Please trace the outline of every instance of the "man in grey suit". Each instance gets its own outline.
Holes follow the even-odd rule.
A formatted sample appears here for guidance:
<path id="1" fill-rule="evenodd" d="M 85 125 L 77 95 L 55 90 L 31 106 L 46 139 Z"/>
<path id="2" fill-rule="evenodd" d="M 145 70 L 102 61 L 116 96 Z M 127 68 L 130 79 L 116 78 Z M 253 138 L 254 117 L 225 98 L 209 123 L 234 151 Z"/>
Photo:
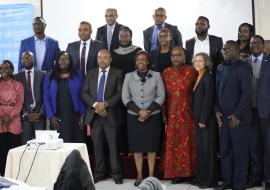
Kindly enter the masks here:
<path id="1" fill-rule="evenodd" d="M 165 9 L 161 7 L 160 7 L 155 10 L 153 17 L 155 24 L 152 26 L 143 31 L 144 43 L 144 49 L 149 52 L 154 49 L 158 47 L 158 34 L 161 28 L 168 28 L 171 32 L 172 36 L 171 45 L 172 47 L 177 46 L 181 46 L 182 48 L 182 37 L 180 32 L 177 27 L 167 23 L 165 23 L 166 18 L 167 18 Z"/>
<path id="2" fill-rule="evenodd" d="M 86 21 L 82 21 L 79 26 L 78 33 L 80 40 L 68 44 L 66 51 L 71 55 L 73 64 L 75 69 L 78 71 L 80 71 L 86 75 L 87 71 L 88 71 L 97 67 L 97 55 L 98 53 L 104 46 L 103 42 L 98 41 L 94 40 L 91 39 L 92 29 L 91 25 L 90 23 Z"/>
<path id="3" fill-rule="evenodd" d="M 81 96 L 86 103 L 88 107 L 87 113 L 85 117 L 85 125 L 91 125 L 91 135 L 93 143 L 95 156 L 95 162 L 94 179 L 95 183 L 105 178 L 105 171 L 106 173 L 105 162 L 104 145 L 106 141 L 109 148 L 112 173 L 111 175 L 117 185 L 122 183 L 122 179 L 118 149 L 117 137 L 119 128 L 119 123 L 121 123 L 121 115 L 118 115 L 121 102 L 121 94 L 123 79 L 121 71 L 110 66 L 112 59 L 109 51 L 103 48 L 98 54 L 97 60 L 99 67 L 88 72 L 81 92 Z"/>
<path id="4" fill-rule="evenodd" d="M 35 130 L 44 130 L 46 126 L 46 120 L 44 114 L 43 99 L 42 86 L 43 80 L 45 73 L 35 68 L 34 67 L 35 61 L 34 63 L 35 57 L 33 53 L 29 51 L 22 52 L 22 62 L 25 69 L 14 75 L 14 78 L 22 83 L 24 88 L 24 102 L 23 107 L 21 112 L 22 128 L 23 131 L 21 137 L 23 145 L 29 140 L 33 139 L 35 136 Z"/>
<path id="5" fill-rule="evenodd" d="M 122 24 L 117 23 L 116 21 L 118 17 L 117 10 L 113 8 L 108 8 L 107 10 L 106 8 L 105 16 L 106 22 L 107 24 L 102 26 L 98 28 L 96 36 L 96 40 L 102 41 L 105 45 L 106 48 L 111 52 L 119 47 L 119 41 L 118 34 L 119 30 L 122 25 Z"/>

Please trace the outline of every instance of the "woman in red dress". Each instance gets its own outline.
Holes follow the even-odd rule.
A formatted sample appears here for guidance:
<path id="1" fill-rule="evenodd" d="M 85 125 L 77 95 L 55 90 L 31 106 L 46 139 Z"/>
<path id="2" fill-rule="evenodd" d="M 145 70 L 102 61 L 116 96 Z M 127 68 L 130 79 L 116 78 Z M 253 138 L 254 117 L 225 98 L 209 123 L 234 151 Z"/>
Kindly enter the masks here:
<path id="1" fill-rule="evenodd" d="M 173 184 L 179 183 L 188 179 L 194 176 L 195 172 L 195 122 L 192 113 L 192 91 L 196 81 L 197 74 L 195 70 L 192 66 L 186 64 L 186 52 L 184 48 L 179 47 L 175 47 L 171 53 L 172 66 L 167 68 L 162 74 L 167 95 L 166 106 L 166 115 L 167 124 L 165 137 L 163 161 L 164 178 L 171 179 Z"/>

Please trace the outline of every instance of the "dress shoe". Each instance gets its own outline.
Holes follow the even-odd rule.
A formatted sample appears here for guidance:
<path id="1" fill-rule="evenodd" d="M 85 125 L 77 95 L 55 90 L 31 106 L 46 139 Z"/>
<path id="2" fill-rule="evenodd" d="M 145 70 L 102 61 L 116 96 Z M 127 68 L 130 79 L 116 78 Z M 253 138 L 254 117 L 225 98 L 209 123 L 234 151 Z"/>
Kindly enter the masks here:
<path id="1" fill-rule="evenodd" d="M 94 177 L 94 183 L 98 183 L 100 181 L 104 180 L 106 178 L 104 177 Z"/>
<path id="2" fill-rule="evenodd" d="M 113 178 L 113 179 L 116 185 L 117 184 L 123 184 L 123 179 L 121 178 Z"/>
<path id="3" fill-rule="evenodd" d="M 261 187 L 262 185 L 262 181 L 257 179 L 258 180 L 252 179 L 251 179 L 247 182 L 246 187 L 246 188 Z"/>
<path id="4" fill-rule="evenodd" d="M 270 182 L 265 182 L 265 190 L 270 190 Z"/>
<path id="5" fill-rule="evenodd" d="M 177 177 L 173 178 L 173 179 L 171 183 L 172 184 L 177 184 L 187 182 L 192 182 L 193 178 L 194 177 L 183 177 L 179 178 L 181 177 Z"/>
<path id="6" fill-rule="evenodd" d="M 227 182 L 224 183 L 220 185 L 213 189 L 218 190 L 232 189 L 232 184 L 230 183 L 225 183 Z"/>

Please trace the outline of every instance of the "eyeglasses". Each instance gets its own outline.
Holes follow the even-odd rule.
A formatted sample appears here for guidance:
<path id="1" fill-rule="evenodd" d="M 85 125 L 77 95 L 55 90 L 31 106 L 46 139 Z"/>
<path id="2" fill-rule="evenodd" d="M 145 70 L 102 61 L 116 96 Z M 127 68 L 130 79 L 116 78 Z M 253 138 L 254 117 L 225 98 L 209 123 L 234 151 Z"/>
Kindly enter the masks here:
<path id="1" fill-rule="evenodd" d="M 167 15 L 159 14 L 154 14 L 154 17 L 165 17 Z"/>

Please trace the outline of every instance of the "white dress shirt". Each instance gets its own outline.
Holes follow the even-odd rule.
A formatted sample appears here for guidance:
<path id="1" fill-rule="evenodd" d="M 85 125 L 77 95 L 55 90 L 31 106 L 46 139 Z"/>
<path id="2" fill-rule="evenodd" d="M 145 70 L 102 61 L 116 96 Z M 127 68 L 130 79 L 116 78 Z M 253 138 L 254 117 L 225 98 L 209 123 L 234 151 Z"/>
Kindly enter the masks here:
<path id="1" fill-rule="evenodd" d="M 207 35 L 206 39 L 202 41 L 196 36 L 195 39 L 194 52 L 193 56 L 197 54 L 197 53 L 201 53 L 202 52 L 207 53 L 210 57 L 210 49 L 209 36 Z"/>
<path id="2" fill-rule="evenodd" d="M 42 70 L 42 66 L 44 61 L 46 50 L 46 38 L 47 40 L 46 36 L 42 39 L 41 40 L 39 39 L 35 36 L 34 35 L 35 40 L 35 44 L 36 58 L 36 67 L 40 70 Z"/>

